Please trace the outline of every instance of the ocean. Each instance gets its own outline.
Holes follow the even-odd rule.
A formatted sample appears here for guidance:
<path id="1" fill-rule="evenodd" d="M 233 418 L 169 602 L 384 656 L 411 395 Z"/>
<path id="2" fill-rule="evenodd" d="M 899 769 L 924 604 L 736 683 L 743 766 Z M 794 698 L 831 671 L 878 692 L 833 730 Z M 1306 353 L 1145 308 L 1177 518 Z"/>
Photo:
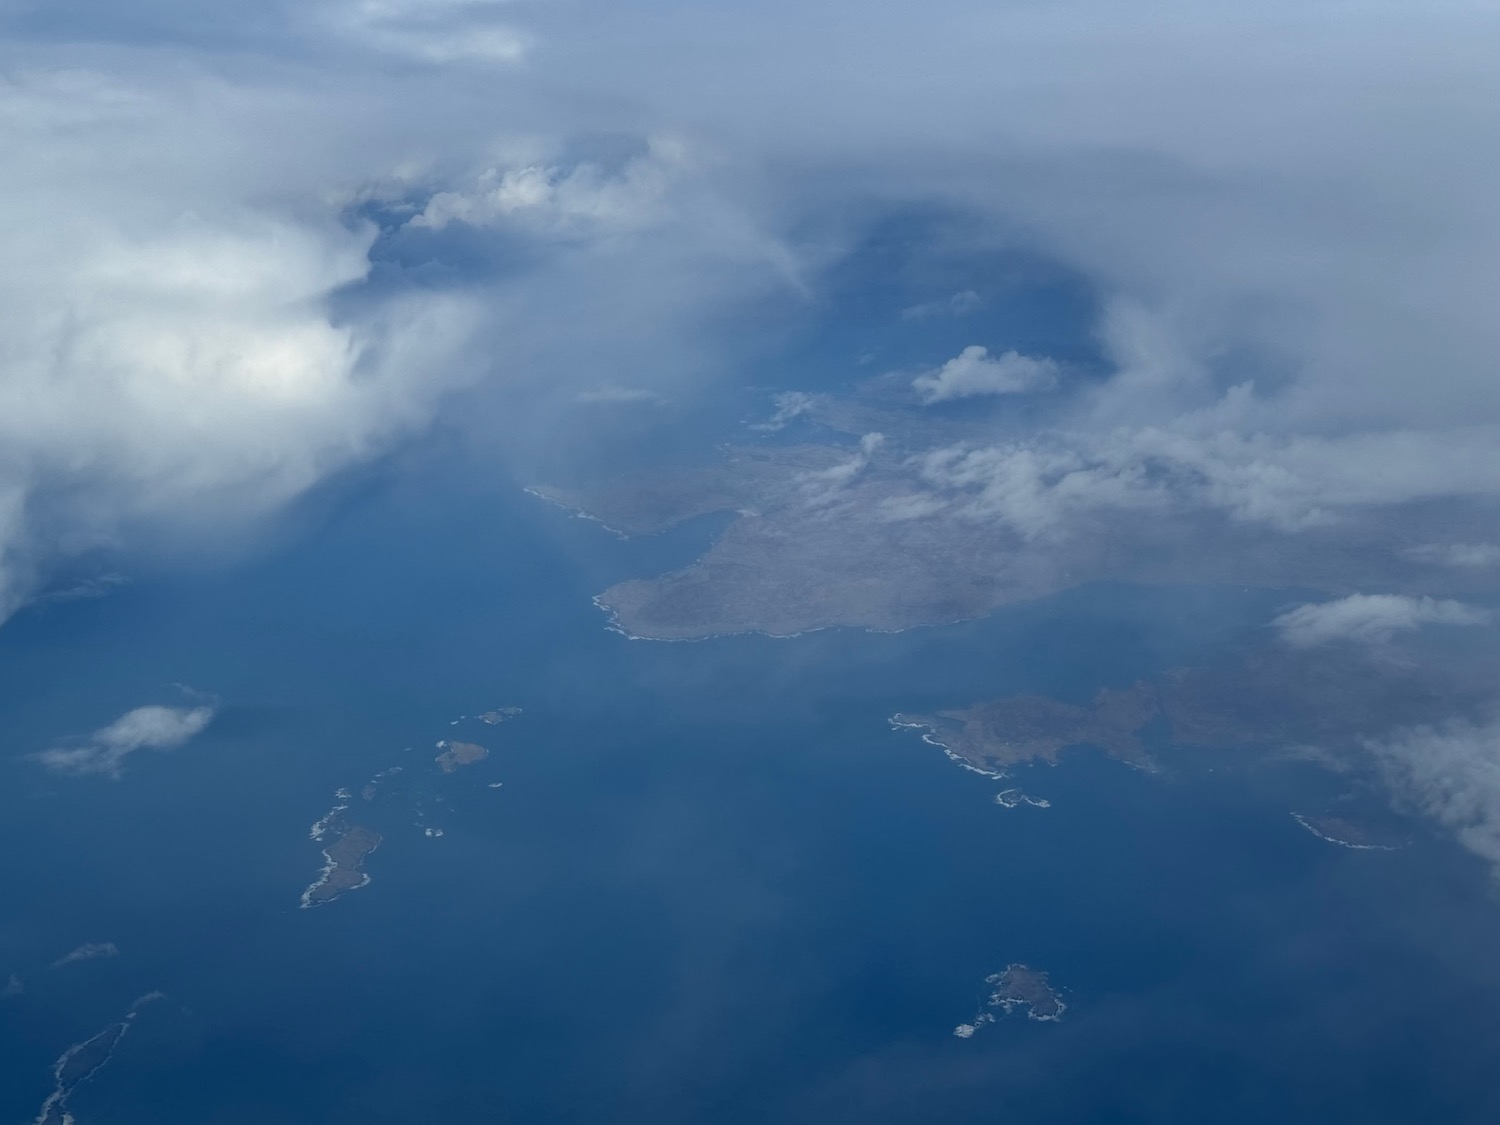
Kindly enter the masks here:
<path id="1" fill-rule="evenodd" d="M 16 973 L 25 991 L 0 1001 L 0 1116 L 29 1122 L 51 1088 L 51 1063 L 155 989 L 113 1057 L 69 1102 L 80 1125 L 262 1125 L 276 1123 L 989 1121 L 1003 1116 L 1031 1122 L 1491 1121 L 1499 1107 L 1489 1068 L 1500 1041 L 1499 911 L 1482 865 L 1429 835 L 1402 852 L 1356 852 L 1322 843 L 1291 820 L 1290 796 L 1333 784 L 1305 767 L 1177 757 L 1159 774 L 1140 773 L 1086 750 L 1017 773 L 1016 783 L 1052 807 L 996 807 L 998 784 L 963 770 L 887 718 L 1029 690 L 1076 700 L 1196 658 L 1257 628 L 1284 594 L 1095 586 L 968 624 L 889 635 L 844 631 L 657 645 L 612 634 L 589 597 L 617 579 L 680 566 L 720 525 L 705 519 L 653 540 L 620 541 L 499 479 L 458 487 L 439 456 L 421 473 L 380 474 L 319 502 L 321 519 L 235 561 L 143 573 L 105 598 L 48 603 L 0 629 L 6 783 L 0 795 L 0 978 Z M 190 699 L 177 684 L 218 699 L 219 717 L 198 740 L 172 753 L 137 752 L 120 780 L 49 776 L 24 755 L 104 725 L 136 705 Z M 385 839 L 366 863 L 371 885 L 311 911 L 297 905 L 322 860 L 307 832 L 341 788 Z M 965 1040 L 951 1034 L 984 1003 L 985 977 L 1017 961 L 1048 972 L 1070 1007 L 1056 1025 L 1010 1015 Z M 430 766 L 437 740 L 472 738 L 491 756 L 446 777 Z M 83 942 L 114 942 L 120 955 L 48 967 Z M 402 780 L 366 806 L 358 787 L 395 764 Z M 494 728 L 457 718 L 508 705 L 523 714 Z"/>

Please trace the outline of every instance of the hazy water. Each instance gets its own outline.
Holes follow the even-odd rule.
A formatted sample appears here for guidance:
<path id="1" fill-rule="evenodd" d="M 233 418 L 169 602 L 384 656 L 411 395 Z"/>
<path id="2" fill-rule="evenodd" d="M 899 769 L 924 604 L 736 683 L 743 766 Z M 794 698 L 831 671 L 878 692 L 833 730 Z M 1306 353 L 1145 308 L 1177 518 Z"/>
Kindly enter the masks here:
<path id="1" fill-rule="evenodd" d="M 1290 821 L 1277 789 L 1298 779 L 1143 775 L 1089 755 L 1021 779 L 1053 808 L 997 809 L 994 786 L 884 723 L 887 715 L 1033 689 L 1079 698 L 1181 661 L 1264 620 L 1271 594 L 1093 589 L 968 625 L 889 636 L 843 633 L 659 645 L 610 635 L 587 597 L 617 578 L 678 565 L 705 541 L 707 524 L 659 541 L 621 543 L 505 487 L 442 495 L 416 479 L 347 499 L 326 529 L 235 568 L 142 581 L 100 601 L 53 606 L 0 629 L 4 747 L 15 757 L 189 685 L 222 698 L 221 718 L 193 745 L 172 755 L 138 754 L 122 781 L 48 778 L 23 760 L 5 763 L 0 971 L 26 977 L 26 994 L 0 1003 L 0 1114 L 27 1121 L 48 1090 L 47 1067 L 65 1046 L 102 1028 L 149 988 L 169 996 L 145 1011 L 108 1068 L 73 1103 L 81 1123 L 978 1120 L 1188 1121 L 1489 1119 L 1497 1107 L 1487 1071 L 1500 1038 L 1491 950 L 1500 927 L 1478 866 L 1432 843 L 1389 856 L 1322 845 Z M 385 842 L 368 863 L 374 884 L 322 910 L 295 909 L 320 857 L 305 833 L 333 793 L 399 761 L 417 773 L 456 716 L 514 703 L 525 715 L 480 737 L 494 754 L 468 772 L 424 784 L 441 839 L 424 838 L 397 804 L 379 808 Z M 985 975 L 1017 959 L 1051 971 L 1073 1007 L 1056 1027 L 1012 1018 L 962 1042 L 950 1030 L 975 1014 Z M 83 941 L 116 941 L 122 957 L 48 971 L 47 963 Z"/>

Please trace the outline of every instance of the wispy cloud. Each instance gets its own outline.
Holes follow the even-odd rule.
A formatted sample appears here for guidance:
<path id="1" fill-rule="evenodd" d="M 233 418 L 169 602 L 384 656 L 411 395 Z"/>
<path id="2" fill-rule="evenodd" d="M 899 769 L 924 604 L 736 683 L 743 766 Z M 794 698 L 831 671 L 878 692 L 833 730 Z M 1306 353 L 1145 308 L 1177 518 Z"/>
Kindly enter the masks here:
<path id="1" fill-rule="evenodd" d="M 1463 846 L 1490 862 L 1500 880 L 1500 724 L 1451 723 L 1440 727 L 1414 727 L 1368 743 L 1399 802 L 1429 816 L 1452 833 Z"/>
<path id="2" fill-rule="evenodd" d="M 775 410 L 771 418 L 763 422 L 752 424 L 750 429 L 761 432 L 777 432 L 783 429 L 793 421 L 810 413 L 818 404 L 818 396 L 807 392 L 794 391 L 776 393 L 772 399 Z"/>
<path id="3" fill-rule="evenodd" d="M 118 946 L 111 941 L 101 943 L 83 943 L 52 963 L 51 968 L 57 968 L 82 961 L 118 957 L 120 953 Z"/>
<path id="4" fill-rule="evenodd" d="M 983 301 L 978 292 L 972 289 L 965 289 L 944 300 L 926 302 L 906 307 L 901 310 L 900 318 L 905 321 L 918 321 L 938 317 L 955 317 L 967 315 L 974 312 L 982 306 Z"/>
<path id="5" fill-rule="evenodd" d="M 53 772 L 76 775 L 100 775 L 118 778 L 127 757 L 142 749 L 161 751 L 176 749 L 189 741 L 209 725 L 215 713 L 215 708 L 207 705 L 185 708 L 151 705 L 134 709 L 107 726 L 94 732 L 75 745 L 54 747 L 32 755 L 34 759 Z"/>

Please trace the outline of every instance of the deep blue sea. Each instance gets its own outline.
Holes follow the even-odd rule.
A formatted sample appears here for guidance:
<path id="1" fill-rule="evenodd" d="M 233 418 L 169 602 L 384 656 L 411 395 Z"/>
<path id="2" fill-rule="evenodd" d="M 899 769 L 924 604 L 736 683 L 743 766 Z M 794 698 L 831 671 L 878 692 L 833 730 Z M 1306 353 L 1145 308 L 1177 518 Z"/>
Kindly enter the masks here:
<path id="1" fill-rule="evenodd" d="M 0 978 L 17 973 L 26 991 L 0 1002 L 0 1121 L 29 1122 L 50 1088 L 49 1067 L 63 1049 L 121 1017 L 136 996 L 159 989 L 107 1067 L 72 1099 L 79 1125 L 413 1125 L 442 1122 L 1331 1122 L 1493 1121 L 1500 1112 L 1500 914 L 1482 866 L 1434 839 L 1391 854 L 1340 850 L 1291 821 L 1287 795 L 1330 783 L 1306 772 L 1194 767 L 1148 776 L 1086 752 L 1018 779 L 1052 808 L 998 809 L 992 784 L 886 722 L 888 716 L 1032 690 L 1078 699 L 1208 653 L 1264 622 L 1275 593 L 1095 587 L 953 628 L 655 644 L 611 634 L 589 598 L 614 580 L 682 565 L 714 534 L 711 519 L 652 540 L 622 542 L 524 494 L 508 479 L 454 487 L 439 456 L 422 472 L 378 475 L 328 501 L 318 521 L 237 562 L 145 573 L 103 598 L 43 605 L 1 629 Z M 51 777 L 23 755 L 102 726 L 134 706 L 184 699 L 177 683 L 219 698 L 220 716 L 197 741 L 171 754 L 136 753 L 121 780 Z M 296 908 L 321 859 L 307 829 L 349 787 L 396 763 L 421 814 L 394 797 L 370 806 L 386 840 L 367 863 L 372 885 L 315 911 Z M 1049 971 L 1071 1008 L 1058 1025 L 1010 1017 L 963 1041 L 950 1033 L 983 1002 L 985 976 L 1017 960 Z M 490 746 L 489 759 L 446 778 L 430 770 L 435 740 L 466 735 Z M 110 941 L 121 955 L 50 969 L 48 964 L 81 943 Z M 492 730 L 451 720 L 511 704 L 524 714 Z"/>

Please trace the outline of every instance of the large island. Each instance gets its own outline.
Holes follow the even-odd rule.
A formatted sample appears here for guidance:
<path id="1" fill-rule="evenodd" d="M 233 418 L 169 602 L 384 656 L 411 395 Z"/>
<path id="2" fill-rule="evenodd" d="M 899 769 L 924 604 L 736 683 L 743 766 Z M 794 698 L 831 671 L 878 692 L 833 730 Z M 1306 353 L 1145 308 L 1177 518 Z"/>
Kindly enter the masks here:
<path id="1" fill-rule="evenodd" d="M 301 904 L 304 909 L 330 902 L 348 892 L 366 886 L 371 879 L 363 869 L 363 861 L 381 842 L 381 836 L 373 830 L 358 825 L 349 827 L 324 849 L 325 864 L 318 878 L 302 893 Z"/>

